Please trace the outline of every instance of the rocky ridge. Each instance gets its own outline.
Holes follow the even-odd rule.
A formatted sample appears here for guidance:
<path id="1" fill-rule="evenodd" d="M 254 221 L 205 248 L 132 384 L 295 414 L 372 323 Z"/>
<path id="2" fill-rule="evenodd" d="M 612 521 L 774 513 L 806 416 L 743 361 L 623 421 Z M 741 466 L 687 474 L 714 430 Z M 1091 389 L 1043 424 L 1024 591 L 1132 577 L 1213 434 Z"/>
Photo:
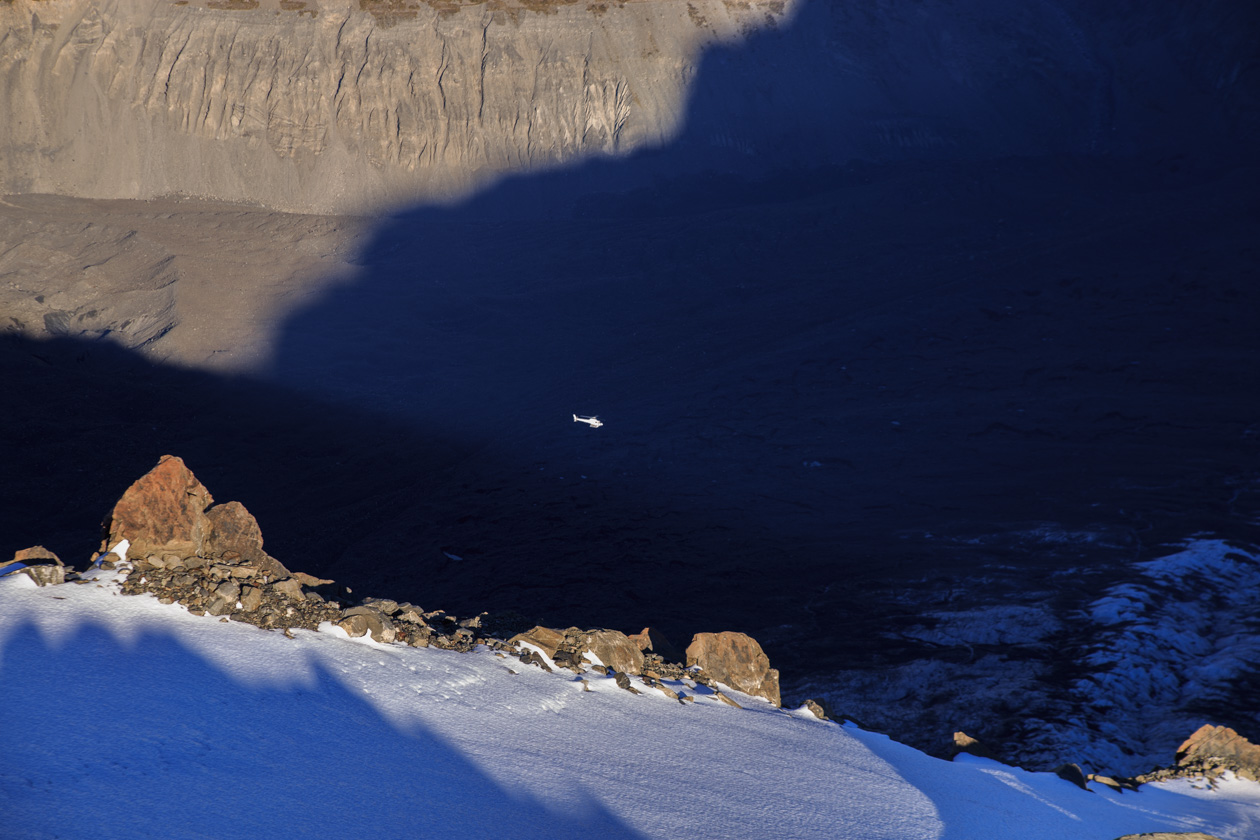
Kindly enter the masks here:
<path id="1" fill-rule="evenodd" d="M 740 707 L 722 688 L 728 686 L 780 706 L 778 675 L 755 640 L 740 632 L 699 633 L 682 655 L 653 627 L 631 635 L 605 628 L 521 628 L 521 617 L 481 615 L 461 619 L 442 610 L 425 610 L 413 604 L 375 597 L 358 597 L 331 581 L 291 570 L 265 552 L 259 524 L 240 502 L 217 503 L 180 458 L 168 455 L 124 492 L 103 523 L 102 549 L 91 557 L 91 566 L 123 572 L 122 594 L 151 594 L 164 604 L 179 603 L 195 615 L 210 615 L 288 634 L 295 628 L 317 631 L 326 625 L 335 625 L 351 637 L 369 636 L 376 642 L 468 652 L 480 645 L 546 671 L 570 671 L 585 683 L 585 673 L 613 677 L 619 687 L 639 695 L 645 686 L 686 705 L 700 692 Z M 1175 764 L 1129 779 L 1087 773 L 1075 764 L 1065 764 L 1052 772 L 1086 789 L 1090 781 L 1120 792 L 1138 790 L 1141 784 L 1182 778 L 1215 781 L 1229 775 L 1260 782 L 1260 748 L 1228 727 L 1204 725 L 1178 748 Z M 12 560 L 0 562 L 0 575 L 24 573 L 41 586 L 89 582 L 44 546 L 17 550 Z M 953 751 L 1002 762 L 1001 753 L 963 732 L 955 732 Z M 804 707 L 822 720 L 843 719 L 817 700 L 805 700 Z"/>
<path id="2" fill-rule="evenodd" d="M 687 690 L 715 695 L 732 706 L 740 705 L 721 691 L 722 683 L 780 706 L 778 677 L 756 641 L 741 633 L 699 634 L 686 651 L 686 666 L 666 659 L 659 651 L 675 651 L 658 631 L 648 628 L 632 637 L 612 629 L 554 629 L 536 626 L 518 633 L 520 618 L 480 615 L 461 619 L 442 610 L 425 610 L 413 604 L 375 597 L 354 598 L 350 589 L 289 568 L 264 550 L 261 528 L 240 502 L 218 503 L 180 458 L 168 455 L 125 491 L 104 521 L 102 549 L 93 556 L 92 565 L 125 573 L 121 591 L 127 595 L 152 594 L 165 604 L 179 603 L 196 615 L 216 616 L 290 634 L 293 628 L 316 630 L 328 623 L 355 637 L 369 636 L 376 642 L 468 652 L 481 645 L 548 671 L 566 669 L 580 676 L 588 671 L 614 677 L 620 687 L 637 694 L 646 685 L 682 703 L 693 701 Z M 85 581 L 48 550 L 38 546 L 18 551 L 13 560 L 0 565 L 0 574 L 20 570 L 41 585 Z"/>

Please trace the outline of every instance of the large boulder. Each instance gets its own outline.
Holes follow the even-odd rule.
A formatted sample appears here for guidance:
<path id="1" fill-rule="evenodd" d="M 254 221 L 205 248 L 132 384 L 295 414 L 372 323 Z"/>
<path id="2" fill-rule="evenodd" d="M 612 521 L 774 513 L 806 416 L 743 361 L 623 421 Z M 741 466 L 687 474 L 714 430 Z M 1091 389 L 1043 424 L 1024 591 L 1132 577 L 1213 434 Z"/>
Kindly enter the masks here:
<path id="1" fill-rule="evenodd" d="M 205 511 L 214 502 L 211 494 L 177 456 L 164 455 L 152 470 L 132 484 L 118 501 L 104 523 L 106 538 L 100 549 L 102 553 L 124 538 L 131 541 L 130 555 L 142 558 L 150 554 L 188 556 L 200 554 L 208 525 Z"/>
<path id="2" fill-rule="evenodd" d="M 540 626 L 536 626 L 528 630 L 514 636 L 509 640 L 509 644 L 515 645 L 521 642 L 527 643 L 541 649 L 549 658 L 554 658 L 558 650 L 565 642 L 565 635 L 562 631 Z"/>
<path id="3" fill-rule="evenodd" d="M 698 665 L 712 678 L 744 693 L 765 698 L 776 706 L 781 705 L 778 671 L 770 667 L 768 658 L 755 640 L 743 633 L 727 631 L 719 633 L 697 633 L 686 651 L 686 666 Z"/>
<path id="4" fill-rule="evenodd" d="M 212 496 L 180 458 L 165 454 L 151 471 L 131 485 L 115 505 L 104 524 L 105 539 L 100 552 L 126 538 L 130 541 L 129 556 L 143 560 L 153 556 L 155 564 L 165 564 L 165 557 L 184 558 L 195 556 L 217 559 L 230 564 L 245 564 L 275 581 L 290 577 L 288 569 L 264 551 L 261 530 L 256 520 L 241 503 L 233 501 L 215 505 Z"/>
<path id="5" fill-rule="evenodd" d="M 205 534 L 199 554 L 210 557 L 219 557 L 248 564 L 258 568 L 276 580 L 289 577 L 289 570 L 264 551 L 261 530 L 254 516 L 240 502 L 233 501 L 216 505 L 205 512 L 206 523 Z"/>
<path id="6" fill-rule="evenodd" d="M 364 606 L 360 606 L 347 609 L 342 613 L 343 618 L 336 623 L 352 637 L 360 637 L 366 634 L 370 634 L 373 640 L 383 644 L 388 644 L 394 642 L 396 638 L 396 630 L 391 620 L 380 611 L 372 607 Z"/>
<path id="7" fill-rule="evenodd" d="M 637 675 L 643 673 L 644 656 L 640 648 L 624 634 L 614 630 L 601 629 L 589 631 L 585 634 L 584 649 L 597 657 L 607 667 L 624 674 Z"/>

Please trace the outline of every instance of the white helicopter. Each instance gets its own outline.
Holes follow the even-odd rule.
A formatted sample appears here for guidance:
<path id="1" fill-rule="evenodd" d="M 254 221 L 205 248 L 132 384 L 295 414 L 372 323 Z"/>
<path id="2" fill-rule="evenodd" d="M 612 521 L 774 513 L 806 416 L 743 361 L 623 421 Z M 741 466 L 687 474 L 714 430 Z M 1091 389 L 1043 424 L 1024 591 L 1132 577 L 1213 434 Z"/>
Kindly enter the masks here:
<path id="1" fill-rule="evenodd" d="M 588 416 L 572 414 L 574 422 L 578 422 L 585 423 L 592 428 L 598 428 L 604 425 L 602 421 L 599 420 L 597 416 Z"/>

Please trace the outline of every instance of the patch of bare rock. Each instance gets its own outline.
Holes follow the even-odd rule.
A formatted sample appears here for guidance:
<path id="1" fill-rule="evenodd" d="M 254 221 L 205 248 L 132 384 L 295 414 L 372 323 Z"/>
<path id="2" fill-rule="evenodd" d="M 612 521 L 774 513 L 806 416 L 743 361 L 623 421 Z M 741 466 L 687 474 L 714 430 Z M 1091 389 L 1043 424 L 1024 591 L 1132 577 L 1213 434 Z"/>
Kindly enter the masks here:
<path id="1" fill-rule="evenodd" d="M 368 636 L 380 643 L 470 651 L 480 645 L 547 670 L 564 669 L 579 675 L 591 671 L 614 678 L 619 686 L 636 694 L 649 686 L 684 704 L 695 699 L 678 688 L 685 685 L 737 707 L 737 702 L 721 691 L 720 683 L 780 706 L 778 675 L 755 640 L 738 632 L 697 634 L 683 656 L 659 631 L 649 627 L 631 636 L 612 629 L 555 629 L 538 626 L 504 639 L 516 626 L 483 614 L 465 619 L 385 598 L 365 597 L 352 604 L 341 603 L 351 592 L 333 582 L 291 570 L 266 552 L 259 523 L 240 502 L 219 503 L 179 457 L 167 455 L 125 491 L 103 522 L 103 542 L 92 563 L 123 572 L 122 594 L 152 594 L 165 604 L 179 603 L 195 615 L 209 615 L 288 633 L 295 628 L 316 630 L 324 623 L 334 624 L 352 637 Z M 48 549 L 37 546 L 17 552 L 13 560 L 0 564 L 0 575 L 17 569 L 42 586 L 83 580 Z M 815 704 L 815 715 L 826 718 L 821 706 Z"/>
<path id="2" fill-rule="evenodd" d="M 1138 777 L 1138 782 L 1159 781 L 1177 778 L 1203 778 L 1211 781 L 1219 778 L 1229 771 L 1241 778 L 1260 782 L 1260 745 L 1253 744 L 1234 730 L 1228 727 L 1205 724 L 1189 737 L 1177 750 L 1175 766 L 1168 768 L 1161 768 Z"/>

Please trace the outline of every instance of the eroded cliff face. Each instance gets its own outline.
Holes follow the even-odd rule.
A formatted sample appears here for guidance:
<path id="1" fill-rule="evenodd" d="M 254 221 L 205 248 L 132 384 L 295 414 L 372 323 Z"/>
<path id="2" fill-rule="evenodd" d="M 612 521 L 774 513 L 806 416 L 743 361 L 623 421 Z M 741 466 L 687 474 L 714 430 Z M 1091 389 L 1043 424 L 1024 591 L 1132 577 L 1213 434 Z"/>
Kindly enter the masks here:
<path id="1" fill-rule="evenodd" d="M 189 196 L 318 213 L 370 212 L 392 204 L 458 197 L 502 176 L 659 146 L 670 148 L 669 168 L 723 165 L 737 170 L 923 157 L 1155 153 L 1241 142 L 1260 128 L 1254 76 L 1260 66 L 1254 20 L 1229 0 L 1208 0 L 1189 11 L 1171 0 L 1101 7 L 1083 0 L 882 0 L 847 4 L 824 0 L 34 0 L 0 0 L 0 191 L 115 198 Z"/>
<path id="2" fill-rule="evenodd" d="M 503 171 L 535 168 L 591 155 L 613 155 L 666 140 L 677 130 L 688 84 L 704 46 L 779 23 L 789 16 L 791 3 L 780 0 L 603 3 L 569 0 L 493 0 L 486 2 L 299 0 L 11 0 L 0 3 L 0 149 L 0 192 L 44 192 L 96 197 L 144 198 L 174 194 L 259 203 L 286 210 L 345 213 L 410 198 L 454 196 Z"/>

